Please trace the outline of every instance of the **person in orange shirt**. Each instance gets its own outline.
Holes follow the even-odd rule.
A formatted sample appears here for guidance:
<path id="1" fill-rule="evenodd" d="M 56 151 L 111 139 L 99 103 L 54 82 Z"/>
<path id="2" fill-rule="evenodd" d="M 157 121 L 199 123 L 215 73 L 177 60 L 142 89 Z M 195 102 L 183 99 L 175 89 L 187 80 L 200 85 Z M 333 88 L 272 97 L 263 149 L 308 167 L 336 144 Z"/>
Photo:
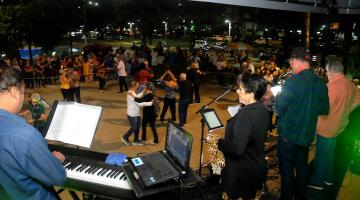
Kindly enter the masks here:
<path id="1" fill-rule="evenodd" d="M 360 92 L 352 82 L 346 78 L 343 72 L 344 67 L 341 63 L 340 59 L 335 56 L 329 56 L 327 60 L 326 69 L 327 76 L 329 81 L 327 85 L 330 107 L 330 113 L 326 116 L 319 116 L 317 124 L 316 145 L 314 163 L 314 171 L 308 186 L 310 190 L 316 193 L 322 193 L 325 187 L 330 187 L 333 183 L 333 166 L 335 149 L 338 136 L 342 133 L 349 122 L 349 117 L 350 113 L 360 102 Z"/>

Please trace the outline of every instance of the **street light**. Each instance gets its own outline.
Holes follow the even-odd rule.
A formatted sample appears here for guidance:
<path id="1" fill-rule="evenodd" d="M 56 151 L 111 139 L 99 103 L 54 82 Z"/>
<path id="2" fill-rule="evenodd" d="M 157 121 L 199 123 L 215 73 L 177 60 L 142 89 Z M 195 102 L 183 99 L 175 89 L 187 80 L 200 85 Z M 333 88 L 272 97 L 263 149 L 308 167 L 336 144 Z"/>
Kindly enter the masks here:
<path id="1" fill-rule="evenodd" d="M 94 6 L 98 6 L 99 5 L 98 2 L 95 2 L 89 1 L 88 4 Z"/>
<path id="2" fill-rule="evenodd" d="M 225 20 L 225 23 L 228 23 L 228 36 L 231 37 L 231 27 L 232 29 L 231 25 L 231 21 L 229 20 Z"/>
<path id="3" fill-rule="evenodd" d="M 133 33 L 132 28 L 134 24 L 134 22 L 128 22 L 129 28 L 131 35 Z"/>
<path id="4" fill-rule="evenodd" d="M 98 2 L 94 2 L 85 0 L 83 0 L 83 20 L 84 26 L 83 24 L 83 29 L 82 33 L 83 32 L 84 40 L 84 44 L 86 47 L 87 43 L 87 39 L 86 35 L 87 29 L 87 5 L 92 6 L 97 6 L 99 5 Z"/>
<path id="5" fill-rule="evenodd" d="M 164 24 L 165 36 L 166 38 L 167 32 L 167 28 L 168 30 L 167 26 L 167 22 L 165 21 L 161 22 Z"/>

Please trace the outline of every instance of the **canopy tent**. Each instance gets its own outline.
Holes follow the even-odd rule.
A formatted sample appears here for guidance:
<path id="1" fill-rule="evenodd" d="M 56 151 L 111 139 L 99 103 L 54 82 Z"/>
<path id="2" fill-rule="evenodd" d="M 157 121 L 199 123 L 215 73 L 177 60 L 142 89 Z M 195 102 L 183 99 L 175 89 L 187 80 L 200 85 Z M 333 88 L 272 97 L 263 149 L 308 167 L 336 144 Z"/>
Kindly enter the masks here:
<path id="1" fill-rule="evenodd" d="M 19 51 L 21 59 L 29 59 L 30 57 L 29 53 L 29 49 L 19 49 Z M 43 52 L 42 48 L 32 48 L 31 50 L 32 54 L 32 58 L 34 58 L 39 55 L 43 53 Z"/>
<path id="2" fill-rule="evenodd" d="M 242 6 L 249 7 L 254 7 L 268 9 L 283 10 L 299 12 L 322 13 L 329 13 L 334 11 L 340 14 L 351 14 L 360 15 L 360 0 L 191 0 L 194 1 L 205 2 L 222 4 Z"/>

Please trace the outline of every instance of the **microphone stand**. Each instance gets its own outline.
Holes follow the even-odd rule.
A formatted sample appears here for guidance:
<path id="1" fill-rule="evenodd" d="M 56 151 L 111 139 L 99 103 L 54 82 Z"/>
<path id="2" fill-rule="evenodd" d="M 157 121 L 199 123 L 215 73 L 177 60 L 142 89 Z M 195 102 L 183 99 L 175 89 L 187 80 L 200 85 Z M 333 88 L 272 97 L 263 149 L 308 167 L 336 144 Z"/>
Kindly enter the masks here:
<path id="1" fill-rule="evenodd" d="M 205 120 L 202 114 L 210 105 L 216 101 L 217 101 L 221 98 L 226 94 L 232 90 L 230 89 L 228 89 L 214 99 L 212 100 L 204 106 L 203 106 L 194 114 L 198 114 L 200 113 L 202 118 L 201 121 L 201 137 L 200 152 L 199 169 L 199 176 L 201 177 L 202 166 L 203 152 L 204 133 L 205 127 Z"/>

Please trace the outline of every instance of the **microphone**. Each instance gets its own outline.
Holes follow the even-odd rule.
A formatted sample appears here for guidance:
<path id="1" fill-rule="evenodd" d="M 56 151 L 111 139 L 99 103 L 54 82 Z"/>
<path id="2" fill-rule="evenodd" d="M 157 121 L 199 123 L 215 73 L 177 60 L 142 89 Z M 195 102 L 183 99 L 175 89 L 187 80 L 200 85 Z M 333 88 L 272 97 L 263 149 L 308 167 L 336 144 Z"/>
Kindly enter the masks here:
<path id="1" fill-rule="evenodd" d="M 215 101 L 217 101 L 221 98 L 226 94 L 231 91 L 231 86 L 227 86 L 229 87 L 226 87 L 222 93 L 223 94 L 221 94 L 215 98 Z"/>
<path id="2" fill-rule="evenodd" d="M 224 91 L 218 96 L 206 105 L 201 107 L 198 111 L 195 112 L 195 114 L 201 113 L 207 109 L 210 104 L 214 103 L 214 102 L 219 100 L 221 98 L 226 94 L 231 91 L 231 86 L 227 86 L 229 87 L 226 87 Z"/>
<path id="3" fill-rule="evenodd" d="M 279 78 L 281 78 L 285 77 L 290 74 L 293 74 L 295 72 L 292 70 L 290 71 L 289 71 L 279 76 Z"/>

